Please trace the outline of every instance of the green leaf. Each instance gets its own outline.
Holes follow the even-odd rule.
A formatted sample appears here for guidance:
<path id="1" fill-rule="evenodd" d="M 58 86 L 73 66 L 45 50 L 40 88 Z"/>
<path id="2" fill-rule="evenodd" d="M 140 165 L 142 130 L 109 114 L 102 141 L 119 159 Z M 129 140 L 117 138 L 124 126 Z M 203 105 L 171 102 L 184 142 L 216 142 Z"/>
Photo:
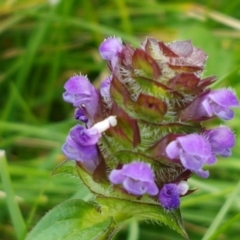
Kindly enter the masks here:
<path id="1" fill-rule="evenodd" d="M 186 233 L 181 216 L 180 210 L 179 209 L 175 211 L 169 212 L 171 211 L 166 211 L 159 205 L 152 204 L 146 203 L 142 203 L 140 199 L 138 202 L 121 199 L 111 198 L 110 197 L 106 198 L 101 196 L 97 197 L 97 202 L 101 204 L 103 214 L 109 215 L 114 217 L 114 219 L 117 223 L 121 223 L 123 221 L 132 217 L 136 217 L 140 220 L 148 221 L 146 220 L 155 221 L 167 225 L 171 228 L 179 233 L 186 239 L 188 239 L 187 233 Z"/>
<path id="2" fill-rule="evenodd" d="M 186 233 L 181 216 L 180 210 L 172 211 L 167 211 L 161 207 L 161 206 L 158 202 L 146 195 L 139 199 L 135 196 L 123 193 L 122 191 L 117 188 L 111 188 L 111 186 L 104 184 L 95 183 L 89 175 L 84 172 L 81 168 L 77 168 L 78 173 L 85 185 L 87 185 L 92 192 L 97 195 L 96 201 L 100 204 L 101 208 L 101 212 L 103 215 L 112 216 L 115 222 L 120 225 L 125 221 L 133 217 L 136 217 L 140 220 L 146 220 L 154 221 L 165 224 L 182 235 L 186 239 L 188 239 L 187 233 Z"/>
<path id="3" fill-rule="evenodd" d="M 73 176 L 78 177 L 78 175 L 76 171 L 75 162 L 76 161 L 67 160 L 61 163 L 53 170 L 52 175 L 52 176 L 55 175 L 63 173 L 63 174 L 67 174 Z"/>
<path id="4" fill-rule="evenodd" d="M 97 211 L 93 204 L 87 203 L 81 200 L 76 199 L 72 199 L 64 202 L 57 206 L 49 212 L 40 220 L 36 226 L 30 233 L 27 237 L 26 240 L 78 240 L 80 239 L 89 240 L 95 239 L 102 236 L 111 226 L 112 222 L 112 218 L 101 214 Z"/>

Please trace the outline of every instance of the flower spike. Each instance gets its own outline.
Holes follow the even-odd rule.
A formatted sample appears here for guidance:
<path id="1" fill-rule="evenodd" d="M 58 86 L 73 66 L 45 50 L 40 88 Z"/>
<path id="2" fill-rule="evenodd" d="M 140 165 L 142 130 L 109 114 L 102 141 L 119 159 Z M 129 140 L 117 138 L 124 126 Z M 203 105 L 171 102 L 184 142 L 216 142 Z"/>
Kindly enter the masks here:
<path id="1" fill-rule="evenodd" d="M 95 194 L 105 198 L 111 198 L 134 204 L 142 203 L 151 206 L 156 206 L 165 210 L 164 214 L 171 214 L 180 207 L 180 199 L 194 192 L 188 185 L 188 180 L 194 173 L 204 179 L 209 177 L 209 171 L 204 169 L 216 163 L 218 155 L 225 157 L 229 157 L 235 144 L 235 135 L 226 125 L 206 130 L 204 121 L 217 117 L 224 120 L 231 120 L 234 116 L 233 109 L 239 107 L 239 101 L 237 95 L 230 88 L 211 89 L 211 84 L 217 79 L 213 76 L 203 78 L 203 74 L 207 55 L 188 40 L 165 43 L 152 38 L 147 38 L 137 49 L 128 44 L 124 44 L 120 38 L 110 37 L 103 41 L 99 48 L 100 55 L 107 63 L 109 74 L 102 82 L 99 89 L 95 88 L 86 76 L 79 75 L 71 77 L 64 86 L 65 90 L 63 97 L 65 101 L 71 103 L 75 108 L 75 119 L 80 121 L 84 125 L 77 125 L 71 129 L 62 148 L 63 153 L 70 159 L 76 161 L 81 178 L 90 190 Z M 94 184 L 99 184 L 102 190 L 98 193 Z M 86 173 L 85 177 L 81 176 L 81 172 Z"/>

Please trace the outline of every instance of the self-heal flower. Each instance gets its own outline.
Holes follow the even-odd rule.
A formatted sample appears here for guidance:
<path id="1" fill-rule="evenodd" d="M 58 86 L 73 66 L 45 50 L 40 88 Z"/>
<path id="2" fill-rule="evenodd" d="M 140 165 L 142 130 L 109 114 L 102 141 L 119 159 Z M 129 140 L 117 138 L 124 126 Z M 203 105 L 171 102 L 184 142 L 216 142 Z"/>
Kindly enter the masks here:
<path id="1" fill-rule="evenodd" d="M 93 172 L 99 163 L 96 143 L 97 143 L 101 135 L 95 130 L 89 129 L 87 129 L 80 125 L 77 125 L 71 129 L 69 134 L 62 148 L 63 153 L 68 157 L 66 158 L 73 160 L 81 162 L 86 169 L 90 172 Z"/>
<path id="2" fill-rule="evenodd" d="M 233 118 L 234 116 L 234 112 L 230 109 L 235 107 L 239 107 L 239 102 L 237 97 L 233 91 L 229 89 L 220 89 L 218 90 L 212 90 L 203 94 L 194 101 L 185 109 L 183 111 L 181 114 L 180 118 L 183 119 L 191 118 L 195 119 L 210 118 L 214 116 L 218 116 L 220 118 L 224 120 L 229 120 Z"/>
<path id="3" fill-rule="evenodd" d="M 133 163 L 123 165 L 122 169 L 118 170 L 114 170 L 110 173 L 109 177 L 110 181 L 114 184 L 122 184 L 125 190 L 129 193 L 135 195 L 140 196 L 146 193 L 153 196 L 157 194 L 158 192 L 158 188 L 154 180 L 154 174 L 152 170 L 148 164 L 141 162 L 131 162 Z"/>
<path id="4" fill-rule="evenodd" d="M 122 41 L 120 38 L 110 37 L 106 39 L 105 39 L 103 43 L 100 45 L 99 50 L 101 57 L 105 60 L 107 60 L 111 62 L 112 69 L 114 69 L 115 66 L 117 62 L 117 56 L 119 52 L 123 49 Z"/>
<path id="5" fill-rule="evenodd" d="M 108 128 L 116 126 L 117 122 L 116 118 L 113 116 L 111 116 L 106 119 L 102 121 L 97 123 L 91 128 L 87 129 L 81 125 L 77 125 L 71 129 L 69 134 L 62 148 L 63 153 L 70 159 L 81 162 L 88 171 L 93 172 L 99 163 L 98 156 L 97 144 L 101 136 L 101 133 L 107 130 Z"/>
<path id="6" fill-rule="evenodd" d="M 164 208 L 167 210 L 171 211 L 178 208 L 180 204 L 180 196 L 186 194 L 188 190 L 188 183 L 185 181 L 181 181 L 181 182 L 177 184 L 173 183 L 164 184 L 164 185 L 160 191 L 159 194 L 159 201 L 163 208 Z"/>
<path id="7" fill-rule="evenodd" d="M 214 90 L 210 91 L 207 95 L 203 97 L 202 105 L 205 112 L 209 117 L 216 115 L 221 118 L 225 120 L 229 120 L 233 118 L 234 117 L 234 113 L 230 108 L 239 106 L 239 103 L 237 98 L 235 94 L 229 89 L 220 89 L 218 90 Z"/>
<path id="8" fill-rule="evenodd" d="M 106 39 L 105 39 L 101 45 L 100 44 L 99 50 L 101 57 L 105 60 L 110 60 L 114 57 L 121 51 L 123 47 L 122 42 L 120 38 L 110 37 Z"/>
<path id="9" fill-rule="evenodd" d="M 65 86 L 66 91 L 63 96 L 66 101 L 72 103 L 76 109 L 75 118 L 85 123 L 84 127 L 78 125 L 71 130 L 66 142 L 63 147 L 63 151 L 68 158 L 77 161 L 78 172 L 84 183 L 96 196 L 100 195 L 105 198 L 112 197 L 116 198 L 117 208 L 121 213 L 127 202 L 131 205 L 128 209 L 138 208 L 138 204 L 144 203 L 149 209 L 146 219 L 151 219 L 156 213 L 150 206 L 161 206 L 166 210 L 159 219 L 171 219 L 171 223 L 182 228 L 180 216 L 172 217 L 174 213 L 168 212 L 178 209 L 180 205 L 180 198 L 195 191 L 188 190 L 188 180 L 194 173 L 206 179 L 210 173 L 203 170 L 206 165 L 210 165 L 216 163 L 216 155 L 230 156 L 232 148 L 235 142 L 234 135 L 228 127 L 221 127 L 208 130 L 203 122 L 217 116 L 225 120 L 233 118 L 232 108 L 239 107 L 239 102 L 234 92 L 228 89 L 211 90 L 211 84 L 217 79 L 213 76 L 202 78 L 207 56 L 202 50 L 192 45 L 191 41 L 177 41 L 170 43 L 165 43 L 149 37 L 139 47 L 135 48 L 128 43 L 123 44 L 120 38 L 111 37 L 104 40 L 99 49 L 101 57 L 106 60 L 110 76 L 103 80 L 99 89 L 95 88 L 85 76 L 75 76 L 69 79 Z M 112 200 L 103 202 L 107 204 L 112 204 Z"/>
<path id="10" fill-rule="evenodd" d="M 79 107 L 83 108 L 88 116 L 86 117 L 93 117 L 97 109 L 98 105 L 98 93 L 94 86 L 91 84 L 87 77 L 80 75 L 81 76 L 77 75 L 72 77 L 68 80 L 64 86 L 64 87 L 66 91 L 63 95 L 63 99 L 67 102 L 72 103 L 74 107 Z"/>
<path id="11" fill-rule="evenodd" d="M 173 141 L 168 144 L 166 148 L 166 153 L 169 158 L 173 160 L 174 159 L 179 159 L 184 168 L 190 170 L 194 172 L 200 176 L 205 178 L 208 177 L 209 173 L 207 171 L 203 171 L 202 168 L 204 164 L 213 164 L 216 162 L 216 158 L 213 154 L 209 143 L 203 136 L 196 134 L 191 134 L 179 137 L 178 137 Z"/>
<path id="12" fill-rule="evenodd" d="M 235 137 L 233 133 L 229 128 L 225 126 L 222 126 L 217 128 L 205 131 L 204 134 L 208 139 L 211 146 L 212 150 L 215 154 L 220 155 L 224 157 L 229 157 L 231 154 L 231 148 L 233 148 L 235 144 Z"/>

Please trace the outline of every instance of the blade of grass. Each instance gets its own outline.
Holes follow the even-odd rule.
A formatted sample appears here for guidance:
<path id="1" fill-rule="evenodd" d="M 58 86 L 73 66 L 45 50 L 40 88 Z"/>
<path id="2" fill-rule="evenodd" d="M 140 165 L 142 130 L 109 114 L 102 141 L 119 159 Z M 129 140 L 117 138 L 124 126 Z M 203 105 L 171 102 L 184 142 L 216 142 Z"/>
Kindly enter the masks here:
<path id="1" fill-rule="evenodd" d="M 34 59 L 40 47 L 51 21 L 48 17 L 45 20 L 41 22 L 36 26 L 35 33 L 32 34 L 26 46 L 27 46 L 25 54 L 22 57 L 23 61 L 22 62 L 22 67 L 21 65 L 19 69 L 20 69 L 16 79 L 16 84 L 18 88 L 19 92 L 21 92 L 22 88 L 23 88 L 26 81 L 29 73 L 34 62 Z M 8 100 L 6 101 L 7 103 L 3 111 L 3 115 L 2 119 L 8 119 L 10 114 L 14 114 L 15 107 L 16 105 L 14 95 L 12 91 L 11 93 Z M 50 14 L 52 13 L 46 13 L 48 14 L 46 15 Z"/>
<path id="2" fill-rule="evenodd" d="M 138 240 L 139 238 L 139 231 L 138 222 L 137 220 L 133 218 L 133 219 L 130 220 L 129 227 L 128 235 L 127 240 Z"/>
<path id="3" fill-rule="evenodd" d="M 121 16 L 122 26 L 122 30 L 127 33 L 131 35 L 132 33 L 132 27 L 129 17 L 129 10 L 127 6 L 126 5 L 126 1 L 124 0 L 118 1 L 120 0 L 115 0 L 115 3 L 117 7 L 119 10 L 119 12 Z"/>
<path id="4" fill-rule="evenodd" d="M 237 195 L 240 189 L 240 181 L 239 181 L 236 187 L 232 192 L 230 196 L 229 196 L 220 210 L 210 226 L 203 237 L 202 240 L 208 240 L 213 239 L 212 237 L 217 230 L 220 226 L 220 225 L 229 209 L 230 208 L 233 201 Z"/>
<path id="5" fill-rule="evenodd" d="M 16 231 L 17 239 L 23 239 L 24 236 L 26 232 L 26 226 L 24 221 L 20 210 L 15 198 L 14 190 L 13 190 L 10 178 L 6 159 L 5 152 L 6 151 L 0 150 L 0 170 L 3 186 L 6 193 L 7 194 L 6 199 L 7 204 L 10 215 L 15 231 Z"/>
<path id="6" fill-rule="evenodd" d="M 69 18 L 64 20 L 65 23 L 75 26 L 80 27 L 87 30 L 99 32 L 108 36 L 114 36 L 112 35 L 118 36 L 122 38 L 126 41 L 128 41 L 133 44 L 135 45 L 139 44 L 139 40 L 136 38 L 132 36 L 121 31 L 119 31 L 110 27 L 105 26 L 100 24 L 87 22 L 83 19 L 77 18 Z M 54 21 L 60 22 L 61 20 L 61 18 L 57 16 L 50 16 L 46 14 L 40 14 L 33 12 L 35 13 L 29 13 L 30 16 L 33 16 L 38 17 L 42 19 L 50 18 L 53 22 Z"/>
<path id="7" fill-rule="evenodd" d="M 93 5 L 93 2 L 88 0 L 83 0 L 82 3 L 84 9 L 85 19 L 90 22 L 95 23 L 97 24 L 98 22 L 98 15 L 97 15 Z M 97 45 L 102 41 L 102 37 L 100 33 L 98 32 L 94 32 L 93 30 L 92 35 L 94 40 Z"/>
<path id="8" fill-rule="evenodd" d="M 225 223 L 211 236 L 209 240 L 213 239 L 217 239 L 217 236 L 222 233 L 226 232 L 228 229 L 232 227 L 234 223 L 239 222 L 240 218 L 240 213 L 237 214 Z"/>
<path id="9" fill-rule="evenodd" d="M 48 187 L 50 182 L 50 178 L 48 178 L 48 179 L 44 185 L 43 184 L 38 195 L 32 207 L 26 222 L 26 225 L 29 227 L 31 224 L 33 220 L 35 214 L 40 203 L 41 203 L 41 199 L 43 195 L 43 194 Z"/>
<path id="10" fill-rule="evenodd" d="M 62 55 L 61 46 L 64 42 L 65 39 L 64 28 L 63 20 L 69 18 L 67 17 L 71 14 L 71 10 L 73 2 L 71 1 L 63 1 L 59 13 L 56 12 L 55 14 L 60 16 L 61 20 L 60 21 L 59 27 L 56 31 L 56 40 L 55 47 L 56 45 L 56 50 L 52 59 L 48 81 L 48 86 L 45 91 L 45 98 L 47 99 L 47 103 L 44 110 L 44 117 L 46 123 L 48 120 L 52 105 L 52 101 L 51 101 L 54 97 L 55 94 L 56 82 L 58 78 L 58 74 L 60 70 Z"/>
<path id="11" fill-rule="evenodd" d="M 35 124 L 39 123 L 39 121 L 36 116 L 32 113 L 31 109 L 28 104 L 21 95 L 19 91 L 19 90 L 15 84 L 15 83 L 11 82 L 10 85 L 11 91 L 15 100 L 21 108 L 23 110 L 24 118 L 28 120 L 29 123 L 35 123 Z"/>
<path id="12" fill-rule="evenodd" d="M 54 131 L 54 132 L 47 128 L 43 128 L 45 127 L 43 125 L 41 128 L 37 126 L 29 126 L 31 125 L 17 123 L 11 122 L 0 121 L 0 131 L 19 132 L 20 132 L 25 136 L 33 136 L 45 139 L 54 140 L 55 140 L 58 142 L 62 142 L 65 140 L 66 136 L 67 135 L 63 134 Z"/>

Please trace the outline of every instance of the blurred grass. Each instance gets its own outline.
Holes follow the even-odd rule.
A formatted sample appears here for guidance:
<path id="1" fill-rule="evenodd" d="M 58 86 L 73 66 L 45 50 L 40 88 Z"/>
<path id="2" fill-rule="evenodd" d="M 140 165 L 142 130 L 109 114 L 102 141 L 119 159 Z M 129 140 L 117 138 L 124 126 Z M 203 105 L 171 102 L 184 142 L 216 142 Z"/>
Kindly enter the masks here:
<path id="1" fill-rule="evenodd" d="M 106 67 L 98 53 L 98 46 L 105 37 L 115 35 L 136 46 L 147 35 L 166 41 L 191 39 L 195 46 L 202 48 L 209 56 L 204 76 L 215 75 L 220 79 L 213 87 L 232 86 L 240 97 L 240 2 L 236 0 L 167 1 L 153 0 L 146 1 L 128 0 L 61 0 L 57 5 L 51 5 L 49 0 L 9 0 L 0 2 L 0 141 L 0 149 L 6 149 L 8 160 L 8 173 L 12 180 L 11 184 L 25 222 L 29 230 L 51 208 L 66 199 L 75 197 L 88 198 L 88 191 L 75 179 L 60 175 L 51 178 L 51 171 L 65 158 L 61 153 L 61 146 L 70 127 L 74 125 L 72 108 L 62 100 L 63 85 L 70 76 L 81 71 L 97 84 L 107 73 Z M 217 164 L 211 168 L 210 178 L 205 180 L 197 178 L 191 180 L 191 188 L 200 188 L 193 194 L 182 199 L 182 212 L 190 239 L 225 239 L 238 240 L 240 233 L 240 194 L 238 188 L 240 165 L 240 141 L 239 137 L 240 131 L 239 123 L 240 111 L 236 109 L 236 117 L 228 123 L 235 131 L 237 140 L 232 157 L 226 160 L 220 158 Z M 178 235 L 166 227 L 132 220 L 116 237 L 116 239 L 140 240 L 145 239 L 181 239 Z M 9 240 L 16 239 L 19 230 L 11 220 L 7 207 L 7 199 L 3 180 L 0 184 L 0 240 Z"/>

